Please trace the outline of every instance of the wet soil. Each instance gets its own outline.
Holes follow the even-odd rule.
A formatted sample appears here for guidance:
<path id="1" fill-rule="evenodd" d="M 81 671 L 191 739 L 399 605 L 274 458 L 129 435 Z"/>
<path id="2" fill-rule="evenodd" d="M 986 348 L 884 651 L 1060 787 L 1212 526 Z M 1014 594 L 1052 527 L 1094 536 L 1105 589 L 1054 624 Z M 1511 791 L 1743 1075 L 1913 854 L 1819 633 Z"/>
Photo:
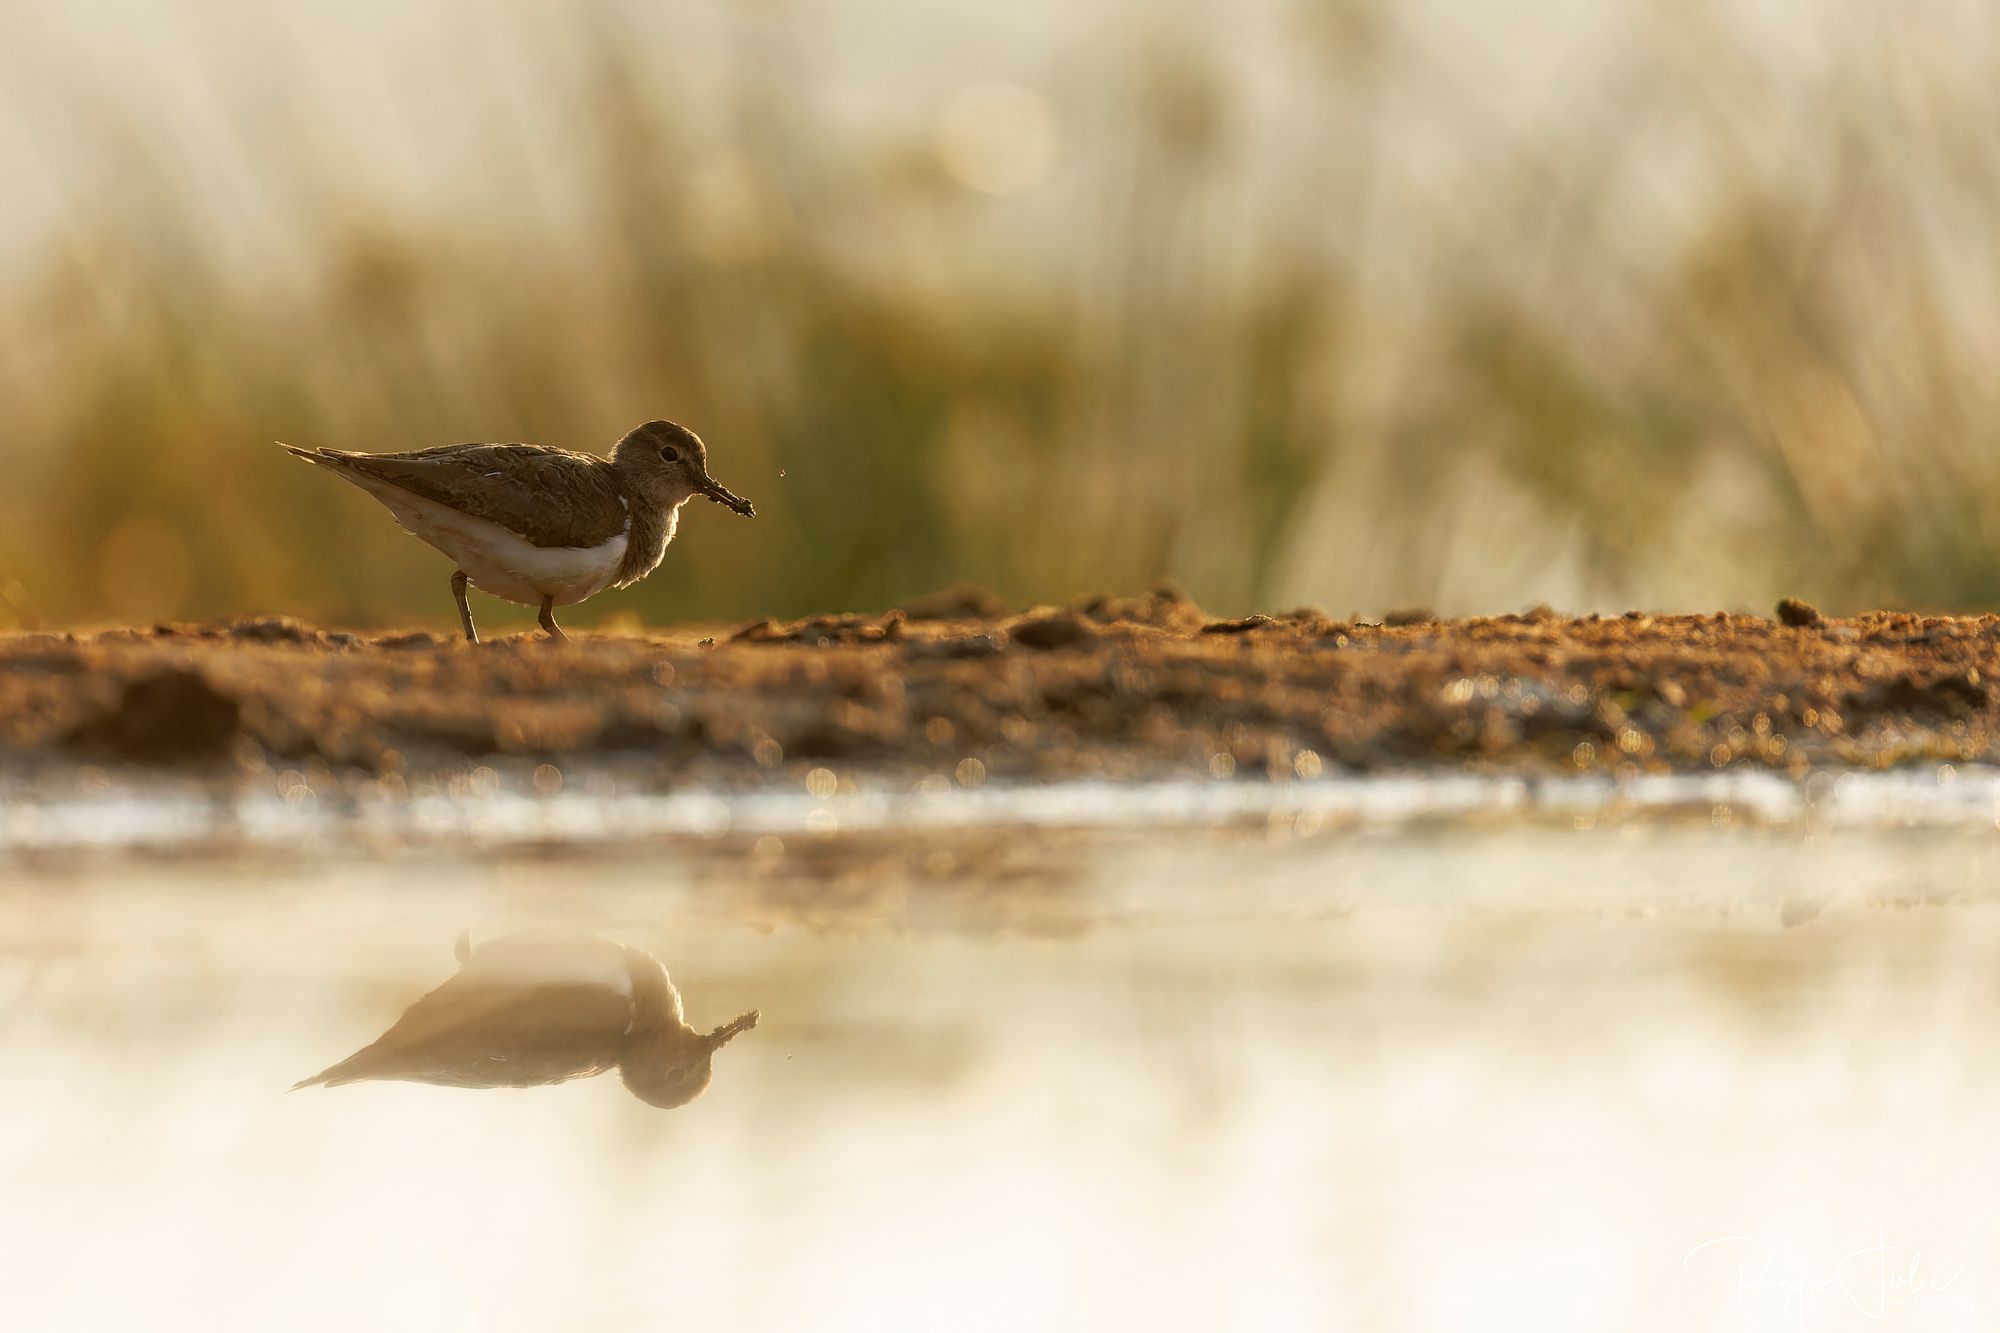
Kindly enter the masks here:
<path id="1" fill-rule="evenodd" d="M 1814 769 L 2000 759 L 2000 617 L 1941 617 L 1887 612 L 1837 619 L 1788 601 L 1774 615 L 1565 616 L 1546 611 L 1443 622 L 1417 609 L 1366 624 L 1310 612 L 1220 619 L 1166 588 L 1015 612 L 979 590 L 949 589 L 887 612 L 633 635 L 576 634 L 566 645 L 527 635 L 471 646 L 440 630 L 371 635 L 326 631 L 288 619 L 0 637 L 0 773 L 29 778 L 48 769 L 174 769 L 213 775 L 318 767 L 398 782 L 483 765 L 541 776 L 602 764 L 649 786 L 751 786 L 858 774 L 969 785 L 991 780 L 1188 777 L 1263 781 L 1440 766 L 1489 772 L 1696 771 L 1755 765 L 1802 776 Z"/>

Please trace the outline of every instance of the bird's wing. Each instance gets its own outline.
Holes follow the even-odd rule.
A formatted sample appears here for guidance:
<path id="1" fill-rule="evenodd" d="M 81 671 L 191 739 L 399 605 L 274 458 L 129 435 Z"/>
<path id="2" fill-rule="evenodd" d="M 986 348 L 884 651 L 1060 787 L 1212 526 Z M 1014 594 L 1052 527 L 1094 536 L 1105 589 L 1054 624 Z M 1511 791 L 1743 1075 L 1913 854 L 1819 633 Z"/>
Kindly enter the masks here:
<path id="1" fill-rule="evenodd" d="M 589 980 L 571 981 L 481 968 L 476 954 L 472 965 L 417 1001 L 376 1042 L 297 1086 L 331 1085 L 367 1079 L 398 1079 L 472 1087 L 533 1086 L 598 1073 L 615 1064 L 633 1013 L 630 995 L 616 987 Z"/>
<path id="2" fill-rule="evenodd" d="M 291 453 L 331 469 L 386 483 L 508 529 L 537 546 L 596 546 L 626 531 L 629 520 L 609 463 L 595 456 L 542 446 L 511 444 L 459 444 L 399 453 L 362 454 L 330 449 L 306 450 L 286 446 Z"/>

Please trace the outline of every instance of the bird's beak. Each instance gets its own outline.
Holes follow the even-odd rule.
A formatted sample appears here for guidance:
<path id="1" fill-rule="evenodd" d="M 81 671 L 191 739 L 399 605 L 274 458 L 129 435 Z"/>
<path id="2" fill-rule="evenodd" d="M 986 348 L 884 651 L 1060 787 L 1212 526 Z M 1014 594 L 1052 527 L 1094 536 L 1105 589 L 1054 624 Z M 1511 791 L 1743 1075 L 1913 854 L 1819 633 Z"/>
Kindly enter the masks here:
<path id="1" fill-rule="evenodd" d="M 752 1011 L 737 1018 L 708 1034 L 704 1041 L 711 1051 L 725 1044 L 736 1035 L 756 1027 L 760 1017 L 760 1011 Z"/>
<path id="2" fill-rule="evenodd" d="M 695 489 L 701 494 L 745 517 L 751 517 L 755 515 L 754 506 L 748 500 L 735 494 L 719 483 L 704 475 L 695 482 Z"/>

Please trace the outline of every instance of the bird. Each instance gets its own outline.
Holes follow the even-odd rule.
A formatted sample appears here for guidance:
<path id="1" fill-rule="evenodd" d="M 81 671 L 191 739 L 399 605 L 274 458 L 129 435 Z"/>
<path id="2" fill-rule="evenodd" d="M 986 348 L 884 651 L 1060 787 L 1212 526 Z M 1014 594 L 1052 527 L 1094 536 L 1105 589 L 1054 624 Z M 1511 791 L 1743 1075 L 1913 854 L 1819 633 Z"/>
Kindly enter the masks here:
<path id="1" fill-rule="evenodd" d="M 678 991 L 661 962 L 637 947 L 589 936 L 504 935 L 473 947 L 469 933 L 460 935 L 455 951 L 461 970 L 411 1005 L 381 1037 L 338 1063 L 293 1085 L 292 1090 L 373 1080 L 400 1080 L 463 1088 L 531 1087 L 594 1076 L 615 1067 L 628 1090 L 650 1105 L 668 1110 L 690 1102 L 710 1085 L 712 1054 L 736 1036 L 757 1026 L 761 1013 L 751 1011 L 705 1034 L 689 1026 Z"/>
<path id="2" fill-rule="evenodd" d="M 471 443 L 376 454 L 278 444 L 294 456 L 333 472 L 381 500 L 403 528 L 456 561 L 450 583 L 467 642 L 479 643 L 466 593 L 468 583 L 502 599 L 540 608 L 538 622 L 554 642 L 568 639 L 554 619 L 554 607 L 576 604 L 608 587 L 624 588 L 653 572 L 677 529 L 680 507 L 699 494 L 749 518 L 755 507 L 708 475 L 706 445 L 691 429 L 663 419 L 637 426 L 616 443 L 609 458 L 542 445 Z"/>

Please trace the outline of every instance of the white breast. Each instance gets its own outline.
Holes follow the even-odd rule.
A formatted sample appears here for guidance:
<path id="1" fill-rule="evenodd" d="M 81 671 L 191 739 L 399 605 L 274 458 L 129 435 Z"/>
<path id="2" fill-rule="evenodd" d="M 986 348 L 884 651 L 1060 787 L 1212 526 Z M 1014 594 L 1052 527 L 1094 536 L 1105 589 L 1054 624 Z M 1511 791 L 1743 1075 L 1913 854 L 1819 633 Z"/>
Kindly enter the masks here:
<path id="1" fill-rule="evenodd" d="M 460 512 L 384 482 L 347 472 L 347 476 L 382 501 L 406 530 L 450 556 L 482 592 L 536 607 L 546 595 L 560 606 L 582 601 L 611 584 L 622 562 L 628 543 L 625 531 L 594 547 L 539 547 L 497 524 Z"/>

